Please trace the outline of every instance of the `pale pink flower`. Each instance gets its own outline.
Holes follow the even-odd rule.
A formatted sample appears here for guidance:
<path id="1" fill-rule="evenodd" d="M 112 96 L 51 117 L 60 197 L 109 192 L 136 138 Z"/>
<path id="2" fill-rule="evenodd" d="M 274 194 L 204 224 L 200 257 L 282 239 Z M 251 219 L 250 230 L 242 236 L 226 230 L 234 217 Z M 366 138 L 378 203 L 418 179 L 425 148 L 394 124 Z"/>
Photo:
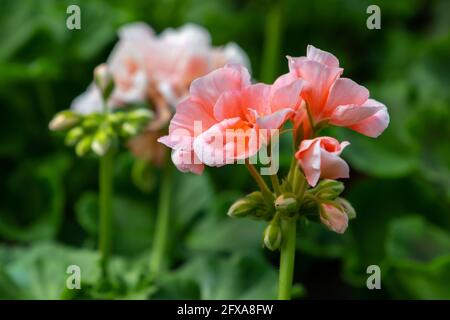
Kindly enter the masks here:
<path id="1" fill-rule="evenodd" d="M 148 84 L 148 79 L 145 66 L 145 49 L 146 43 L 153 41 L 153 32 L 146 24 L 140 23 L 136 23 L 122 27 L 119 31 L 119 41 L 114 48 L 109 57 L 106 64 L 113 77 L 115 84 L 114 89 L 108 102 L 108 106 L 111 108 L 122 106 L 126 104 L 141 102 L 147 100 Z M 71 108 L 78 112 L 86 114 L 86 113 L 101 112 L 102 108 L 101 94 L 96 86 L 91 84 L 86 91 L 75 99 L 72 104 Z"/>
<path id="2" fill-rule="evenodd" d="M 320 213 L 320 218 L 321 222 L 331 230 L 337 233 L 342 234 L 345 232 L 348 226 L 348 218 L 347 214 L 340 210 L 336 207 L 330 204 L 320 204 L 321 208 Z"/>
<path id="3" fill-rule="evenodd" d="M 151 78 L 152 85 L 156 88 L 157 92 L 162 95 L 169 105 L 175 106 L 188 95 L 189 87 L 193 80 L 229 63 L 240 63 L 248 67 L 248 58 L 244 51 L 235 44 L 229 44 L 224 47 L 220 47 L 216 48 L 211 46 L 211 38 L 207 30 L 197 25 L 189 23 L 177 29 L 168 28 L 161 33 L 157 41 L 152 43 L 151 47 L 147 52 L 147 71 Z"/>
<path id="4" fill-rule="evenodd" d="M 349 178 L 349 167 L 345 161 L 340 156 L 344 148 L 350 144 L 349 142 L 345 141 L 340 143 L 334 138 L 325 136 L 302 141 L 298 150 L 295 155 L 296 158 L 303 171 L 308 182 L 311 186 L 315 186 L 321 177 L 330 179 L 345 178 Z"/>
<path id="5" fill-rule="evenodd" d="M 296 126 L 303 125 L 305 132 L 310 133 L 310 125 L 306 109 L 308 106 L 315 125 L 323 121 L 333 125 L 347 127 L 370 137 L 377 137 L 385 130 L 389 122 L 389 116 L 385 105 L 375 100 L 369 98 L 369 91 L 364 87 L 347 78 L 341 78 L 343 71 L 339 66 L 339 60 L 332 54 L 308 45 L 306 57 L 293 58 L 288 56 L 291 76 L 306 80 L 305 87 L 301 95 L 304 101 L 303 106 L 299 109 L 294 121 Z"/>
<path id="6" fill-rule="evenodd" d="M 256 153 L 264 143 L 268 142 L 271 135 L 261 129 L 271 130 L 280 128 L 293 113 L 303 84 L 301 79 L 286 86 L 280 78 L 273 86 L 262 84 L 251 85 L 249 73 L 245 67 L 235 64 L 230 64 L 194 81 L 190 88 L 189 97 L 177 106 L 176 113 L 169 126 L 169 135 L 158 140 L 173 149 L 172 160 L 180 171 L 190 171 L 198 174 L 202 172 L 205 164 L 209 166 L 220 166 L 250 157 Z M 201 128 L 197 128 L 199 123 Z"/>

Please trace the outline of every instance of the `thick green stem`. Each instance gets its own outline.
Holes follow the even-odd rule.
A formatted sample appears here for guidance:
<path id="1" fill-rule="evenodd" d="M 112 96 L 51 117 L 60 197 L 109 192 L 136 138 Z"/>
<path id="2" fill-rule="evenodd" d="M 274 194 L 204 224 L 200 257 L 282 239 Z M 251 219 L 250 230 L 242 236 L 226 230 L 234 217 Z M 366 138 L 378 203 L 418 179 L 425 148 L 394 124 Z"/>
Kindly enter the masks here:
<path id="1" fill-rule="evenodd" d="M 151 274 L 157 274 L 167 266 L 167 262 L 165 259 L 169 234 L 170 218 L 170 199 L 172 180 L 172 169 L 170 165 L 166 165 L 164 169 L 163 174 L 159 198 L 154 238 L 153 248 L 150 269 Z"/>
<path id="2" fill-rule="evenodd" d="M 100 262 L 102 274 L 105 278 L 108 273 L 108 265 L 111 253 L 111 240 L 112 218 L 111 210 L 112 208 L 111 204 L 113 189 L 113 151 L 109 150 L 105 155 L 100 158 L 100 174 L 99 179 L 100 205 L 99 209 L 100 213 L 99 218 L 99 238 Z"/>
<path id="3" fill-rule="evenodd" d="M 277 65 L 279 59 L 281 42 L 282 20 L 283 17 L 282 14 L 283 5 L 282 4 L 283 0 L 277 0 L 272 3 L 270 8 L 266 19 L 264 48 L 263 51 L 262 65 L 261 80 L 268 83 L 273 81 L 275 77 Z"/>
<path id="4" fill-rule="evenodd" d="M 283 239 L 281 247 L 280 260 L 279 278 L 278 297 L 279 300 L 291 300 L 291 295 L 293 278 L 294 266 L 295 255 L 296 241 L 296 220 L 290 219 L 282 219 L 281 224 Z"/>

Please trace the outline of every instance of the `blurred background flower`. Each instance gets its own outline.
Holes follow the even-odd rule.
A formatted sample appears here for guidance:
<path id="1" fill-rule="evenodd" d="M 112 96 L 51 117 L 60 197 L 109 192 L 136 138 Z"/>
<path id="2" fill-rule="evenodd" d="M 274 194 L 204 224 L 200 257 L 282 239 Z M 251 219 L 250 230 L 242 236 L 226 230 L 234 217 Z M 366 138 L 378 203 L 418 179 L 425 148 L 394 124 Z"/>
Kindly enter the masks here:
<path id="1" fill-rule="evenodd" d="M 370 90 L 369 94 L 389 107 L 390 125 L 376 141 L 344 128 L 330 128 L 325 134 L 353 143 L 342 155 L 352 169 L 343 195 L 352 203 L 358 215 L 343 235 L 331 233 L 323 225 L 313 224 L 300 228 L 296 267 L 297 295 L 306 298 L 450 298 L 450 151 L 448 147 L 450 111 L 450 2 L 443 0 L 383 1 L 335 0 L 282 1 L 192 0 L 114 1 L 0 0 L 0 91 L 1 117 L 0 169 L 2 180 L 0 198 L 0 298 L 50 298 L 99 297 L 93 287 L 98 276 L 96 246 L 97 177 L 95 160 L 78 161 L 48 130 L 47 125 L 56 112 L 68 108 L 73 100 L 91 81 L 93 68 L 107 59 L 117 42 L 117 30 L 124 25 L 141 21 L 149 24 L 160 39 L 165 34 L 168 42 L 174 41 L 177 28 L 192 22 L 209 31 L 214 64 L 224 63 L 214 48 L 234 41 L 248 54 L 255 79 L 267 82 L 288 71 L 286 56 L 302 56 L 308 43 L 338 56 L 346 75 Z M 176 174 L 171 206 L 174 220 L 171 226 L 170 269 L 155 280 L 142 281 L 148 267 L 161 172 L 153 166 L 139 165 L 129 153 L 121 152 L 115 172 L 116 195 L 113 202 L 115 232 L 112 270 L 118 281 L 111 298 L 275 298 L 277 255 L 260 249 L 264 223 L 227 217 L 227 210 L 234 201 L 253 190 L 254 184 L 243 165 L 205 171 L 202 176 Z M 65 292 L 66 267 L 76 263 L 83 269 L 83 291 Z M 155 89 L 166 100 L 183 96 L 184 78 L 177 78 Z M 66 9 L 72 3 L 81 7 L 81 30 L 68 30 L 65 25 Z M 366 29 L 366 8 L 375 3 L 381 8 L 381 30 Z M 379 265 L 382 271 L 381 290 L 368 290 L 366 268 L 373 264 Z M 221 50 L 228 58 L 236 56 L 237 46 L 230 44 Z M 281 154 L 281 170 L 287 172 L 291 154 Z M 178 59 L 167 51 L 167 59 Z"/>

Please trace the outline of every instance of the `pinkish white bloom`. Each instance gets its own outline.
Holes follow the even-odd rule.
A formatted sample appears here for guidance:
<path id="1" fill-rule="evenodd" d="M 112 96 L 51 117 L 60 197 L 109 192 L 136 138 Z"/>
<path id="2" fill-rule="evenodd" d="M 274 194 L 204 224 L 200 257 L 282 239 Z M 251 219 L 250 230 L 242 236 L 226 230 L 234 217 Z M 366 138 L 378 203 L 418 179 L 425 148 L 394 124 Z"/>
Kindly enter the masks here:
<path id="1" fill-rule="evenodd" d="M 308 182 L 311 186 L 315 186 L 320 178 L 334 179 L 341 178 L 349 178 L 349 168 L 347 164 L 340 156 L 345 147 L 349 145 L 350 143 L 346 141 L 340 143 L 335 139 L 331 137 L 319 137 L 311 140 L 303 140 L 300 145 L 299 149 L 295 155 L 298 162 L 303 171 Z"/>
<path id="2" fill-rule="evenodd" d="M 119 30 L 119 41 L 114 48 L 107 61 L 106 64 L 114 79 L 115 86 L 109 101 L 108 102 L 108 107 L 115 107 L 122 106 L 126 104 L 135 103 L 143 101 L 147 98 L 148 79 L 145 67 L 145 43 L 153 41 L 153 31 L 146 25 L 142 23 L 136 23 L 124 27 Z M 101 94 L 96 86 L 90 85 L 87 91 L 76 98 L 72 104 L 72 109 L 81 113 L 101 112 L 102 108 Z"/>

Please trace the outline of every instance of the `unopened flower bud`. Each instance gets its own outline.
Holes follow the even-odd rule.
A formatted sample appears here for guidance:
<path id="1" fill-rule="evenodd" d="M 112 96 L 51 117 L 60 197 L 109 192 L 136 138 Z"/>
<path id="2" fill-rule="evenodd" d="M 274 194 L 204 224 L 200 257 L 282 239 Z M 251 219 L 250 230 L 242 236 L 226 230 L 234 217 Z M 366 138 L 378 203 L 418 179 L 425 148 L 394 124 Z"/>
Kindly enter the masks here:
<path id="1" fill-rule="evenodd" d="M 335 232 L 340 234 L 344 233 L 348 226 L 348 218 L 347 214 L 342 211 L 334 205 L 322 203 L 320 209 L 320 218 L 321 222 L 331 230 Z"/>
<path id="2" fill-rule="evenodd" d="M 356 212 L 355 210 L 349 201 L 343 198 L 339 197 L 336 200 L 336 201 L 343 209 L 345 213 L 348 217 L 349 219 L 353 219 L 356 218 Z"/>
<path id="3" fill-rule="evenodd" d="M 275 206 L 277 210 L 278 211 L 284 214 L 290 215 L 290 216 L 295 214 L 298 212 L 299 208 L 299 204 L 296 198 L 293 194 L 281 194 L 275 201 Z"/>
<path id="4" fill-rule="evenodd" d="M 120 131 L 122 136 L 127 137 L 132 137 L 138 134 L 139 130 L 138 131 L 138 127 L 136 124 L 128 123 L 130 122 L 125 122 L 121 127 Z"/>
<path id="5" fill-rule="evenodd" d="M 244 217 L 249 215 L 254 210 L 254 206 L 252 204 L 248 199 L 244 198 L 242 198 L 233 203 L 230 207 L 227 213 L 228 216 L 233 217 Z"/>
<path id="6" fill-rule="evenodd" d="M 116 111 L 118 112 L 112 112 L 108 114 L 108 121 L 113 124 L 116 125 L 118 125 L 122 123 L 126 117 L 126 116 L 125 112 L 121 111 Z"/>
<path id="7" fill-rule="evenodd" d="M 94 71 L 94 81 L 97 87 L 100 91 L 101 92 L 104 99 L 105 100 L 107 100 L 111 94 L 114 88 L 114 82 L 113 77 L 107 65 L 105 64 L 101 64 L 95 68 Z"/>
<path id="8" fill-rule="evenodd" d="M 150 109 L 144 108 L 140 108 L 131 111 L 127 113 L 127 120 L 146 124 L 149 120 L 151 120 L 153 116 L 153 114 Z"/>
<path id="9" fill-rule="evenodd" d="M 282 238 L 282 234 L 281 227 L 278 221 L 273 221 L 265 228 L 264 233 L 263 242 L 265 247 L 272 251 L 279 249 L 281 245 Z"/>
<path id="10" fill-rule="evenodd" d="M 77 114 L 69 110 L 65 110 L 56 114 L 53 118 L 49 124 L 49 129 L 54 131 L 58 130 L 62 130 L 69 129 L 77 124 L 80 120 L 80 116 Z"/>
<path id="11" fill-rule="evenodd" d="M 83 137 L 84 133 L 84 131 L 82 127 L 78 126 L 69 130 L 66 136 L 65 140 L 65 144 L 69 146 L 72 146 L 79 142 L 82 137 Z"/>
<path id="12" fill-rule="evenodd" d="M 86 136 L 79 141 L 76 146 L 75 149 L 76 154 L 81 157 L 85 155 L 89 152 L 91 148 L 92 138 L 91 136 Z"/>
<path id="13" fill-rule="evenodd" d="M 86 131 L 90 131 L 97 128 L 99 125 L 101 121 L 102 120 L 98 117 L 92 116 L 87 116 L 83 121 L 81 125 Z"/>
<path id="14" fill-rule="evenodd" d="M 108 129 L 102 129 L 98 130 L 94 136 L 91 147 L 94 152 L 95 153 L 99 156 L 102 156 L 106 154 L 109 149 L 111 145 L 113 140 L 113 136 Z"/>
<path id="15" fill-rule="evenodd" d="M 334 180 L 328 179 L 323 179 L 314 189 L 310 190 L 315 194 L 317 198 L 324 200 L 333 200 L 339 196 L 344 190 L 344 185 L 342 182 Z"/>
<path id="16" fill-rule="evenodd" d="M 249 194 L 243 198 L 236 201 L 229 209 L 227 213 L 229 217 L 242 217 L 249 216 L 258 219 L 264 218 L 268 217 L 269 213 L 265 205 L 264 199 L 260 191 L 256 191 Z"/>

